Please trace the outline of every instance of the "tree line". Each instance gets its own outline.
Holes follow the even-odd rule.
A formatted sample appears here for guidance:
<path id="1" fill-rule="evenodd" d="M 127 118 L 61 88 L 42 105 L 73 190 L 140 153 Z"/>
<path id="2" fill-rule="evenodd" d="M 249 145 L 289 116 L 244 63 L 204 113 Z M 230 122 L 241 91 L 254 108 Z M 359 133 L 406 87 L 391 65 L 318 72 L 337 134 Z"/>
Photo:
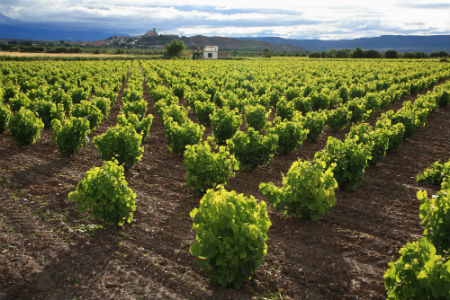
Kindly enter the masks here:
<path id="1" fill-rule="evenodd" d="M 174 40 L 170 43 L 166 44 L 165 51 L 161 49 L 142 49 L 136 50 L 119 48 L 113 49 L 108 49 L 104 47 L 88 47 L 75 43 L 69 43 L 64 41 L 54 42 L 17 41 L 13 40 L 6 42 L 0 43 L 0 50 L 5 51 L 12 51 L 42 53 L 42 52 L 51 53 L 88 53 L 99 54 L 103 53 L 114 54 L 138 54 L 142 55 L 149 54 L 162 54 L 166 57 L 171 57 L 188 56 L 186 52 L 187 47 L 182 41 Z M 349 49 L 335 49 L 319 52 L 288 52 L 272 51 L 265 47 L 259 51 L 245 50 L 240 50 L 228 51 L 235 57 L 258 56 L 268 57 L 275 56 L 307 56 L 311 58 L 406 58 L 410 59 L 433 58 L 445 58 L 449 57 L 449 52 L 441 51 L 431 53 L 421 52 L 399 52 L 395 50 L 389 50 L 382 52 L 373 49 L 367 50 L 358 47 L 353 50 Z"/>
<path id="2" fill-rule="evenodd" d="M 364 50 L 358 47 L 353 50 L 347 49 L 341 49 L 335 50 L 333 49 L 322 52 L 314 52 L 307 55 L 312 58 L 442 58 L 449 57 L 448 53 L 444 51 L 434 52 L 429 54 L 424 52 L 399 52 L 395 50 L 388 50 L 384 53 L 373 49 L 369 50 Z"/>

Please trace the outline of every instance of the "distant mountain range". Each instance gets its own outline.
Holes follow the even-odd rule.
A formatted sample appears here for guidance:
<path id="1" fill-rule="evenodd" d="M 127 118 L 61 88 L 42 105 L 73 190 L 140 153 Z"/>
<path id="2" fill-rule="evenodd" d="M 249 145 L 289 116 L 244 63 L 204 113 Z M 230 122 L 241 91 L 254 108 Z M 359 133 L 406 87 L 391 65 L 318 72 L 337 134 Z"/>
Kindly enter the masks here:
<path id="1" fill-rule="evenodd" d="M 61 40 L 68 41 L 89 41 L 103 39 L 109 36 L 120 35 L 116 32 L 109 32 L 93 30 L 65 29 L 57 29 L 44 26 L 40 27 L 33 27 L 4 24 L 0 24 L 0 39 L 11 39 L 32 40 L 55 41 Z"/>
<path id="2" fill-rule="evenodd" d="M 276 44 L 289 44 L 295 46 L 301 47 L 310 51 L 324 51 L 332 49 L 352 49 L 359 47 L 366 50 L 371 49 L 382 51 L 393 49 L 402 52 L 434 52 L 443 50 L 449 53 L 450 47 L 450 35 L 432 35 L 428 36 L 408 35 L 383 35 L 378 37 L 341 40 L 322 40 L 312 39 L 308 40 L 302 39 L 287 39 L 276 37 L 261 37 L 249 38 L 251 39 Z"/>
<path id="3" fill-rule="evenodd" d="M 218 45 L 221 50 L 236 50 L 259 51 L 265 47 L 273 51 L 286 51 L 290 52 L 307 51 L 325 51 L 331 49 L 353 49 L 357 47 L 382 51 L 392 49 L 402 52 L 434 52 L 443 50 L 449 52 L 450 48 L 450 35 L 413 36 L 393 35 L 385 35 L 377 37 L 340 40 L 294 39 L 288 39 L 276 37 L 246 37 L 240 38 L 218 37 L 210 37 L 198 35 L 190 37 L 181 37 L 174 35 L 136 36 L 132 37 L 126 34 L 103 29 L 82 29 L 74 27 L 60 26 L 53 24 L 34 24 L 15 21 L 5 16 L 0 13 L 0 39 L 13 39 L 41 41 L 56 41 L 60 40 L 81 42 L 88 45 L 101 46 L 115 46 L 149 48 L 162 48 L 173 39 L 181 40 L 190 48 L 202 47 L 206 45 Z"/>
<path id="4" fill-rule="evenodd" d="M 110 36 L 120 35 L 121 33 L 110 30 L 90 28 L 81 29 L 74 26 L 62 25 L 51 23 L 38 23 L 40 24 L 17 21 L 10 18 L 0 13 L 0 39 L 9 39 L 32 40 L 55 41 L 61 40 L 68 41 L 92 41 L 106 38 Z"/>
<path id="5" fill-rule="evenodd" d="M 174 35 L 159 35 L 150 37 L 144 36 L 130 37 L 118 36 L 103 40 L 93 42 L 89 42 L 89 44 L 100 46 L 109 46 L 109 45 L 133 47 L 146 47 L 155 48 L 162 47 L 174 39 L 182 40 L 189 48 L 201 47 L 208 45 L 218 45 L 219 49 L 230 50 L 246 50 L 253 51 L 267 48 L 272 51 L 324 51 L 332 49 L 352 49 L 359 47 L 365 50 L 372 49 L 383 52 L 387 50 L 392 49 L 402 52 L 435 52 L 443 50 L 449 53 L 450 47 L 450 35 L 413 36 L 393 35 L 385 35 L 377 37 L 342 40 L 324 40 L 312 39 L 308 40 L 294 39 L 287 39 L 276 37 L 233 38 L 223 37 L 208 37 L 199 35 L 191 37 L 181 37 Z"/>

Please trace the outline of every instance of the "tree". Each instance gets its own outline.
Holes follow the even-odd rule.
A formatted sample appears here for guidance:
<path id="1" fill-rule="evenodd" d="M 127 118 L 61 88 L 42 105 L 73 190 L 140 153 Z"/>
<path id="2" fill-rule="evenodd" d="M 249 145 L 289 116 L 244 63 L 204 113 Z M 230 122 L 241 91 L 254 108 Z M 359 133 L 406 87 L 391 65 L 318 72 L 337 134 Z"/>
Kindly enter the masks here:
<path id="1" fill-rule="evenodd" d="M 313 58 L 320 58 L 321 56 L 320 52 L 314 52 L 308 55 L 310 56 L 308 57 Z"/>
<path id="2" fill-rule="evenodd" d="M 398 52 L 394 50 L 389 50 L 385 52 L 385 58 L 398 58 Z"/>
<path id="3" fill-rule="evenodd" d="M 352 51 L 351 56 L 353 58 L 364 58 L 365 56 L 365 51 L 358 47 L 356 48 L 354 48 L 356 49 Z"/>
<path id="4" fill-rule="evenodd" d="M 22 45 L 27 46 L 32 46 L 33 44 L 33 42 L 29 40 L 21 42 Z"/>
<path id="5" fill-rule="evenodd" d="M 331 49 L 325 52 L 325 58 L 332 58 L 336 57 L 336 50 L 332 49 Z"/>
<path id="6" fill-rule="evenodd" d="M 415 54 L 411 52 L 404 52 L 402 56 L 403 58 L 412 59 L 410 58 L 415 58 Z"/>
<path id="7" fill-rule="evenodd" d="M 424 52 L 416 52 L 416 58 L 428 58 L 428 54 Z"/>
<path id="8" fill-rule="evenodd" d="M 262 52 L 263 57 L 267 57 L 270 58 L 271 56 L 270 50 L 268 48 L 264 48 L 263 47 Z"/>
<path id="9" fill-rule="evenodd" d="M 179 56 L 181 53 L 185 48 L 183 41 L 178 41 L 174 39 L 171 43 L 166 45 L 166 54 L 168 57 L 172 57 Z"/>
<path id="10" fill-rule="evenodd" d="M 435 52 L 430 54 L 430 57 L 434 58 L 439 57 L 447 57 L 450 55 L 447 52 L 443 51 L 438 51 L 440 52 Z"/>
<path id="11" fill-rule="evenodd" d="M 365 51 L 364 56 L 367 58 L 380 58 L 382 57 L 380 53 L 377 51 L 372 49 L 370 50 Z"/>
<path id="12" fill-rule="evenodd" d="M 68 52 L 73 53 L 81 53 L 83 52 L 81 48 L 79 47 L 71 47 L 73 48 L 69 48 L 68 51 Z"/>
<path id="13" fill-rule="evenodd" d="M 348 49 L 338 49 L 340 50 L 336 50 L 336 58 L 346 58 L 350 57 L 350 52 L 352 52 Z"/>

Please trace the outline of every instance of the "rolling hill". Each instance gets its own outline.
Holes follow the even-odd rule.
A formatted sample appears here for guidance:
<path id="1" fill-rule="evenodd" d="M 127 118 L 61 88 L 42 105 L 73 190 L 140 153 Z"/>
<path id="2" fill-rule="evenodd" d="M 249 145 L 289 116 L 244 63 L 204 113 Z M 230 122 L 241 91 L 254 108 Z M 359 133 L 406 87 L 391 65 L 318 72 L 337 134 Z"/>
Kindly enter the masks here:
<path id="1" fill-rule="evenodd" d="M 132 37 L 122 36 L 116 36 L 106 39 L 87 43 L 88 45 L 97 46 L 119 46 L 126 47 L 149 48 L 162 48 L 174 39 L 181 40 L 189 48 L 193 49 L 209 45 L 218 45 L 220 50 L 259 51 L 266 47 L 267 48 L 272 51 L 285 51 L 289 52 L 304 51 L 305 49 L 299 46 L 281 43 L 274 43 L 249 39 L 240 39 L 225 37 L 210 37 L 199 35 L 189 37 L 173 35 L 164 35 L 160 34 L 155 36 L 136 36 Z"/>
<path id="2" fill-rule="evenodd" d="M 384 35 L 377 37 L 352 39 L 344 40 L 325 40 L 311 39 L 307 40 L 303 39 L 287 39 L 276 37 L 260 37 L 252 38 L 250 39 L 277 44 L 289 44 L 295 46 L 301 47 L 309 51 L 324 51 L 332 49 L 352 49 L 359 47 L 366 50 L 371 49 L 382 51 L 393 49 L 402 52 L 434 52 L 443 50 L 444 51 L 449 52 L 450 46 L 450 35 L 411 36 L 399 35 Z"/>

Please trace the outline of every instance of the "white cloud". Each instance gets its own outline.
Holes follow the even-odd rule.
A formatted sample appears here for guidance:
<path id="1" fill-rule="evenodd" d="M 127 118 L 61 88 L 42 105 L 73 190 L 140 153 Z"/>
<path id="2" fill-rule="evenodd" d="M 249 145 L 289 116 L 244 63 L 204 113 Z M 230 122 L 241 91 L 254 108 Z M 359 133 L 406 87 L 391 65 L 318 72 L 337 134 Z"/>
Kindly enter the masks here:
<path id="1" fill-rule="evenodd" d="M 306 0 L 301 1 L 281 0 L 262 0 L 257 2 L 237 0 L 222 1 L 214 0 L 195 0 L 187 2 L 183 0 L 154 1 L 134 0 L 127 1 L 111 0 L 107 2 L 96 0 L 66 0 L 60 1 L 40 0 L 36 1 L 26 0 L 3 0 L 0 4 L 0 13 L 16 21 L 43 23 L 53 22 L 74 24 L 84 28 L 88 27 L 107 28 L 131 34 L 142 33 L 155 26 L 162 32 L 186 35 L 202 34 L 210 35 L 245 36 L 272 35 L 285 37 L 330 38 L 348 38 L 386 34 L 420 34 L 449 33 L 450 17 L 444 1 L 414 0 L 410 1 L 402 0 L 392 1 L 388 0 L 366 1 L 342 0 L 338 2 L 329 0 L 320 1 Z"/>

